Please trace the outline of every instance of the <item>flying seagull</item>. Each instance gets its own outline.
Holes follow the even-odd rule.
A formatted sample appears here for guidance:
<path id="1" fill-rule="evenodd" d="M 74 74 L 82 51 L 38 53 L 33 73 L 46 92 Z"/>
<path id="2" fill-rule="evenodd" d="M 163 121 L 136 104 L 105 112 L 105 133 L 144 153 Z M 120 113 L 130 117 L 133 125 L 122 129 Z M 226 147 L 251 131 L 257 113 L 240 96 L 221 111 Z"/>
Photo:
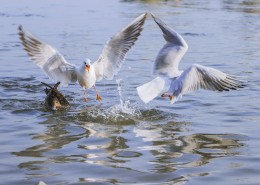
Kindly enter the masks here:
<path id="1" fill-rule="evenodd" d="M 52 46 L 42 41 L 35 36 L 29 32 L 25 31 L 21 25 L 18 27 L 20 39 L 23 45 L 25 50 L 34 63 L 38 66 L 52 79 L 61 82 L 61 84 L 66 86 L 70 83 L 78 82 L 84 89 L 84 96 L 86 101 L 87 98 L 86 90 L 91 88 L 93 85 L 96 92 L 96 99 L 101 101 L 101 97 L 98 92 L 95 85 L 96 81 L 100 81 L 102 79 L 106 79 L 111 80 L 121 67 L 124 61 L 126 54 L 129 50 L 135 43 L 142 31 L 143 27 L 147 14 L 148 13 L 143 13 L 135 19 L 129 24 L 111 38 L 105 45 L 99 57 L 95 62 L 91 63 L 90 59 L 86 59 L 80 66 L 76 66 L 66 61 L 64 57 Z"/>
<path id="2" fill-rule="evenodd" d="M 182 58 L 188 49 L 188 45 L 181 35 L 168 26 L 161 20 L 155 16 L 156 15 L 151 14 L 154 20 L 157 24 L 163 33 L 163 36 L 166 41 L 166 43 L 159 52 L 155 61 L 153 69 L 153 74 L 157 76 L 156 78 L 149 82 L 137 87 L 137 91 L 140 98 L 145 104 L 149 102 L 161 94 L 161 97 L 168 97 L 172 104 L 178 100 L 182 95 L 193 92 L 200 89 L 203 89 L 215 91 L 229 91 L 230 88 L 234 90 L 238 88 L 243 87 L 242 81 L 238 80 L 236 76 L 225 73 L 213 68 L 204 66 L 198 64 L 194 64 L 184 71 L 179 70 L 179 64 Z"/>

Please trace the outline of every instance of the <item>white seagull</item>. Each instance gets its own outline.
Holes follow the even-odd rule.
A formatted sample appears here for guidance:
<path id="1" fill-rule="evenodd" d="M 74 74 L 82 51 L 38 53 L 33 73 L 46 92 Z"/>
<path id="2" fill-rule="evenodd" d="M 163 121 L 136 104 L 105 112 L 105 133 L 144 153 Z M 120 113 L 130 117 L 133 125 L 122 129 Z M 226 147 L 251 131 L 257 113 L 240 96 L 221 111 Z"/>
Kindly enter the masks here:
<path id="1" fill-rule="evenodd" d="M 54 80 L 59 81 L 65 86 L 72 82 L 78 82 L 84 88 L 84 92 L 85 100 L 87 100 L 86 89 L 90 89 L 93 85 L 97 95 L 95 99 L 102 100 L 96 89 L 95 82 L 103 79 L 107 79 L 111 80 L 121 67 L 124 60 L 125 56 L 129 49 L 133 46 L 135 42 L 138 38 L 142 31 L 143 27 L 147 14 L 148 13 L 143 13 L 135 19 L 118 33 L 113 36 L 107 43 L 104 47 L 101 54 L 97 60 L 91 64 L 90 58 L 85 60 L 81 65 L 77 67 L 74 65 L 67 62 L 64 58 L 55 48 L 48 44 L 42 41 L 35 36 L 28 32 L 24 30 L 22 26 L 18 26 L 20 39 L 23 45 L 25 50 L 35 64 L 41 68 L 50 78 Z"/>
<path id="2" fill-rule="evenodd" d="M 193 92 L 199 89 L 203 89 L 217 91 L 227 91 L 230 89 L 234 89 L 238 88 L 243 87 L 242 81 L 238 80 L 235 76 L 228 74 L 222 72 L 216 69 L 209 67 L 203 66 L 198 64 L 194 64 L 184 71 L 179 70 L 179 64 L 182 58 L 188 49 L 188 46 L 184 39 L 178 33 L 168 26 L 161 20 L 155 16 L 156 15 L 151 14 L 154 20 L 163 32 L 163 36 L 166 41 L 166 43 L 161 50 L 160 50 L 154 63 L 153 74 L 157 75 L 157 77 L 151 81 L 142 85 L 137 87 L 137 91 L 140 98 L 145 104 L 149 102 L 161 94 L 161 97 L 169 97 L 171 104 L 177 101 L 182 95 Z"/>

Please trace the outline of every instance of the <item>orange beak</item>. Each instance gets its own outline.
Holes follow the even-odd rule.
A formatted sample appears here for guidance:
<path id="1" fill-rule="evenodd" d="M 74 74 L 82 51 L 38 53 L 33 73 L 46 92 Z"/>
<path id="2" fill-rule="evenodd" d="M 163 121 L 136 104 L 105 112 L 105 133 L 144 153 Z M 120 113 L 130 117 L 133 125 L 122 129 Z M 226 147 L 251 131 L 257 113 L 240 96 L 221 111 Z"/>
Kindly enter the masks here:
<path id="1" fill-rule="evenodd" d="M 85 68 L 89 73 L 90 67 L 90 65 L 86 65 L 86 68 Z"/>

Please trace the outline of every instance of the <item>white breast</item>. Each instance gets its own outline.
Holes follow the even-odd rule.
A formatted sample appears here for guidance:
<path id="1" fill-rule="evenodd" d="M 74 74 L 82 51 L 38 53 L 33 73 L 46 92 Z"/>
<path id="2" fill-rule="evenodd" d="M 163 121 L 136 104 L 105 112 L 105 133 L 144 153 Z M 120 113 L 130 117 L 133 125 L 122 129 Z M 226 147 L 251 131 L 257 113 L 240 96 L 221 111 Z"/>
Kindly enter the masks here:
<path id="1" fill-rule="evenodd" d="M 78 81 L 81 86 L 86 88 L 88 89 L 92 87 L 95 83 L 96 81 L 96 77 L 95 72 L 93 66 L 91 66 L 89 71 L 87 71 L 84 69 L 82 69 L 82 68 L 77 71 L 77 77 Z"/>

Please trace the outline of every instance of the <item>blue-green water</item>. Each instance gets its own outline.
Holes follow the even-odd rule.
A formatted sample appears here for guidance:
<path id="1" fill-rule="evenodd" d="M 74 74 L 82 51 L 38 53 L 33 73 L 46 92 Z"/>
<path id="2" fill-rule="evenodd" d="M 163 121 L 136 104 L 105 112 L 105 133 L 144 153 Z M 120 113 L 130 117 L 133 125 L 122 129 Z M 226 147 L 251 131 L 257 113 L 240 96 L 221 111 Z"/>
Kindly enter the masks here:
<path id="1" fill-rule="evenodd" d="M 260 139 L 259 135 L 260 129 L 260 65 L 259 61 L 260 55 L 260 3 L 255 0 L 226 0 L 212 1 L 208 0 L 150 1 L 118 1 L 114 0 L 84 1 L 49 1 L 17 0 L 13 1 L 1 1 L 0 14 L 0 66 L 0 185 L 22 185 L 35 184 L 42 181 L 52 185 L 77 184 L 180 184 L 196 185 L 221 184 L 226 185 L 259 184 Z M 46 112 L 42 104 L 45 98 L 44 89 L 40 82 L 52 83 L 37 66 L 31 62 L 21 46 L 17 33 L 17 28 L 19 24 L 59 50 L 70 63 L 79 64 L 87 57 L 96 60 L 107 40 L 135 17 L 146 11 L 153 12 L 182 35 L 189 45 L 189 49 L 182 61 L 180 66 L 183 70 L 193 63 L 214 67 L 225 72 L 244 77 L 248 82 L 246 87 L 240 90 L 221 93 L 202 91 L 186 96 L 175 104 L 170 106 L 169 101 L 158 98 L 146 106 L 139 100 L 135 88 L 151 79 L 152 63 L 164 41 L 160 30 L 150 17 L 146 21 L 142 35 L 128 54 L 122 69 L 113 81 L 100 81 L 96 86 L 104 100 L 96 103 L 94 89 L 89 91 L 90 102 L 83 102 L 83 91 L 77 83 L 60 89 L 72 104 L 69 110 L 57 112 Z"/>

